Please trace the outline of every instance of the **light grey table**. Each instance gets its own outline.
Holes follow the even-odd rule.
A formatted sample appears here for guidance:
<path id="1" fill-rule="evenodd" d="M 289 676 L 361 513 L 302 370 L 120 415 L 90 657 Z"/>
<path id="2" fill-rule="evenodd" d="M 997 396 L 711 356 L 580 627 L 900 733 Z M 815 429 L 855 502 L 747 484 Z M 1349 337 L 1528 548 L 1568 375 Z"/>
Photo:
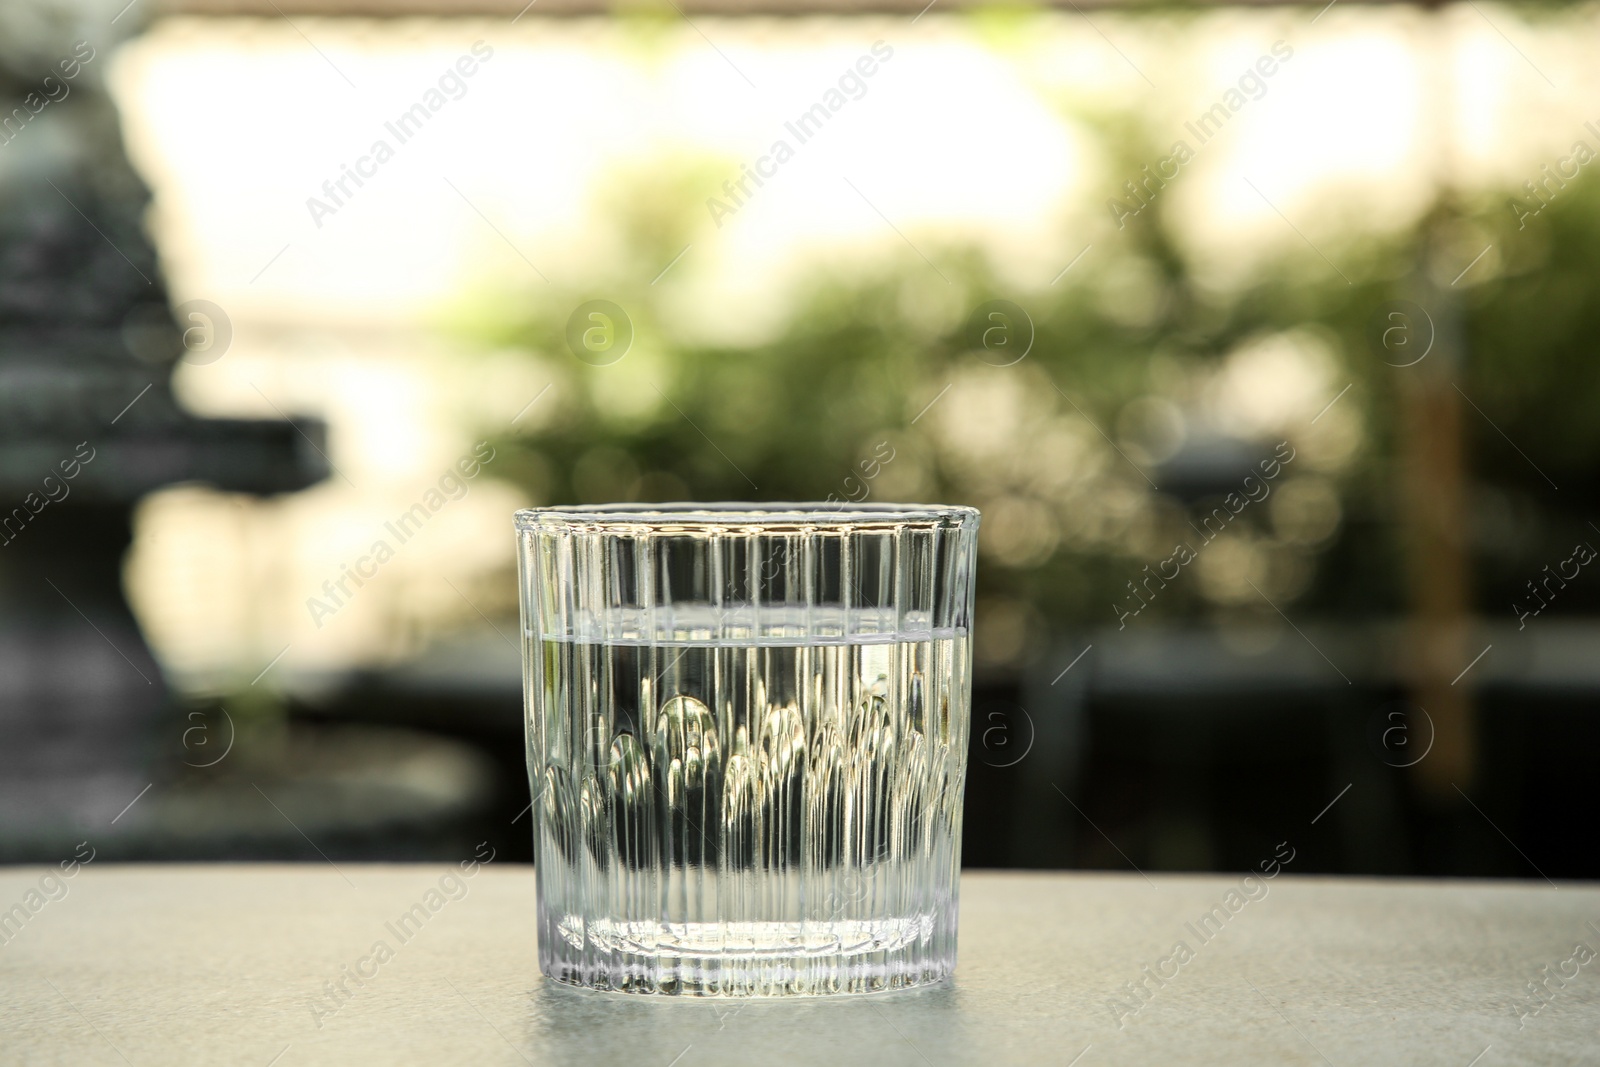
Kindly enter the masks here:
<path id="1" fill-rule="evenodd" d="M 954 982 L 927 991 L 803 1001 L 713 1001 L 585 993 L 543 982 L 536 968 L 533 870 L 492 863 L 432 899 L 449 867 L 440 866 L 117 866 L 96 862 L 35 897 L 46 868 L 0 868 L 0 910 L 20 903 L 28 916 L 0 947 L 0 1064 L 97 1064 L 625 1064 L 642 1067 L 761 1063 L 906 1065 L 985 1064 L 1438 1064 L 1450 1067 L 1600 1063 L 1600 961 L 1570 964 L 1575 946 L 1600 950 L 1600 888 L 1575 884 L 1383 881 L 1279 876 L 1230 915 L 1227 894 L 1237 877 L 971 873 L 962 879 L 961 959 Z M 438 907 L 402 944 L 389 924 L 416 904 Z M 348 998 L 326 990 L 365 958 L 363 984 L 344 978 Z M 1204 942 L 1189 928 L 1219 905 Z M 382 963 L 368 956 L 379 939 L 395 951 Z M 1182 965 L 1169 957 L 1180 939 L 1193 953 Z M 1127 987 L 1144 979 L 1143 999 Z"/>

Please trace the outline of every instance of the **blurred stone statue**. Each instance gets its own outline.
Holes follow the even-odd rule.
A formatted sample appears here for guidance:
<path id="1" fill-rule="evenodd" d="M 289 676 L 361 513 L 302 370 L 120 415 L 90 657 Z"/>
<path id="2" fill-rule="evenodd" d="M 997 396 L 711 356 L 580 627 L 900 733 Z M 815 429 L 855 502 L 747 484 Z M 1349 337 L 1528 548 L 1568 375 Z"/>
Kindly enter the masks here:
<path id="1" fill-rule="evenodd" d="M 176 320 L 143 219 L 151 195 L 124 153 L 117 111 L 104 86 L 115 47 L 149 15 L 149 0 L 32 0 L 0 6 L 0 860 L 30 858 L 64 836 L 104 826 L 154 778 L 168 702 L 162 676 L 122 593 L 122 560 L 131 539 L 131 513 L 139 497 L 163 485 L 197 480 L 231 492 L 272 493 L 301 489 L 326 475 L 319 442 L 320 423 L 197 419 L 177 406 L 170 383 L 176 361 L 208 362 L 224 354 L 229 331 L 225 310 L 198 301 Z"/>

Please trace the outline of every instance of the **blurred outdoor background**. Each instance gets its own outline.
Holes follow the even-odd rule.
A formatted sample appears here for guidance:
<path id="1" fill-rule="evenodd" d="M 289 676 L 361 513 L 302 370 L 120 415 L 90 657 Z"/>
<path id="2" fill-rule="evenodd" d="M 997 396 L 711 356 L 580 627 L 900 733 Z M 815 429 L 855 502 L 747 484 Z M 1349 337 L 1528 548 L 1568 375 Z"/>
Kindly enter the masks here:
<path id="1" fill-rule="evenodd" d="M 511 514 L 516 507 L 599 501 L 867 499 L 971 504 L 983 510 L 965 854 L 968 866 L 1234 870 L 1292 843 L 1295 872 L 1593 878 L 1600 679 L 1600 515 L 1600 165 L 1600 7 L 1493 3 L 1273 6 L 774 2 L 406 0 L 29 0 L 0 7 L 0 861 L 58 860 L 87 838 L 108 858 L 458 858 L 486 838 L 511 859 L 529 850 Z"/>

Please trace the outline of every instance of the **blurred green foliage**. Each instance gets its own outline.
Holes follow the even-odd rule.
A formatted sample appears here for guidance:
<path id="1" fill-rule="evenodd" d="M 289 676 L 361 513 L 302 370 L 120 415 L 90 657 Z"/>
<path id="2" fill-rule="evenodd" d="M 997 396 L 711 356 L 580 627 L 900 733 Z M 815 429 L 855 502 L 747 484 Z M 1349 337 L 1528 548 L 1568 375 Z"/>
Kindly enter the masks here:
<path id="1" fill-rule="evenodd" d="M 711 343 L 683 324 L 679 291 L 690 271 L 660 271 L 689 244 L 715 240 L 703 201 L 735 167 L 716 161 L 675 161 L 618 180 L 603 216 L 615 221 L 613 269 L 566 289 L 558 284 L 491 307 L 480 341 L 527 350 L 565 369 L 556 413 L 531 434 L 503 441 L 500 474 L 524 485 L 539 504 L 672 499 L 731 500 L 915 499 L 976 505 L 985 510 L 980 593 L 1001 636 L 991 659 L 1010 662 L 1037 653 L 1053 628 L 1114 623 L 1113 603 L 1217 502 L 1166 493 L 1162 458 L 1140 444 L 1139 414 L 1151 399 L 1192 414 L 1231 355 L 1263 338 L 1294 336 L 1332 357 L 1329 398 L 1348 382 L 1341 417 L 1360 440 L 1328 446 L 1302 416 L 1288 435 L 1309 458 L 1285 476 L 1311 504 L 1330 486 L 1337 507 L 1327 530 L 1296 534 L 1294 510 L 1274 504 L 1248 510 L 1228 532 L 1235 548 L 1208 547 L 1210 576 L 1174 582 L 1152 605 L 1155 615 L 1189 619 L 1270 611 L 1228 576 L 1226 564 L 1308 611 L 1369 617 L 1402 609 L 1395 456 L 1403 374 L 1374 343 L 1392 299 L 1422 300 L 1442 330 L 1462 329 L 1466 366 L 1440 368 L 1473 403 L 1463 413 L 1472 473 L 1470 539 L 1486 570 L 1479 597 L 1498 602 L 1546 547 L 1572 541 L 1600 454 L 1600 363 L 1591 356 L 1600 310 L 1600 192 L 1577 184 L 1523 229 L 1502 195 L 1445 200 L 1410 232 L 1351 240 L 1337 250 L 1338 268 L 1309 246 L 1291 249 L 1241 288 L 1221 290 L 1194 274 L 1167 215 L 1172 199 L 1159 199 L 1054 286 L 1016 293 L 977 248 L 929 249 L 932 265 L 911 249 L 878 265 L 835 268 L 803 286 L 782 329 L 754 343 Z M 577 305 L 600 296 L 625 308 L 636 334 L 627 356 L 608 366 L 589 365 L 567 350 L 567 319 Z M 1035 339 L 1023 360 L 1001 367 L 1013 349 L 986 352 L 974 309 L 996 298 L 1016 302 L 1031 319 Z M 1130 121 L 1100 123 L 1113 174 L 1132 173 L 1162 151 Z M 1459 285 L 1426 274 L 1466 262 L 1485 244 L 1492 250 Z M 1563 491 L 1556 494 L 1532 468 L 1532 455 Z M 1268 455 L 1273 442 L 1260 434 L 1250 445 Z"/>

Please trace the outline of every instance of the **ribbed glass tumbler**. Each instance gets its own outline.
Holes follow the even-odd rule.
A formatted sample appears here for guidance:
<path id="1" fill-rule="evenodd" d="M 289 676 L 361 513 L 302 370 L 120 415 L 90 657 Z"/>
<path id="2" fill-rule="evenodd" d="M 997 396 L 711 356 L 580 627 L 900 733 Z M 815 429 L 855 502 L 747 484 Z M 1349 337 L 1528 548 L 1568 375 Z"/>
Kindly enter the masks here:
<path id="1" fill-rule="evenodd" d="M 670 504 L 537 509 L 517 514 L 528 759 L 533 799 L 540 966 L 551 979 L 596 989 L 708 996 L 830 994 L 903 988 L 943 980 L 955 967 L 962 799 L 970 723 L 970 628 L 978 512 L 969 508 L 906 505 Z"/>

